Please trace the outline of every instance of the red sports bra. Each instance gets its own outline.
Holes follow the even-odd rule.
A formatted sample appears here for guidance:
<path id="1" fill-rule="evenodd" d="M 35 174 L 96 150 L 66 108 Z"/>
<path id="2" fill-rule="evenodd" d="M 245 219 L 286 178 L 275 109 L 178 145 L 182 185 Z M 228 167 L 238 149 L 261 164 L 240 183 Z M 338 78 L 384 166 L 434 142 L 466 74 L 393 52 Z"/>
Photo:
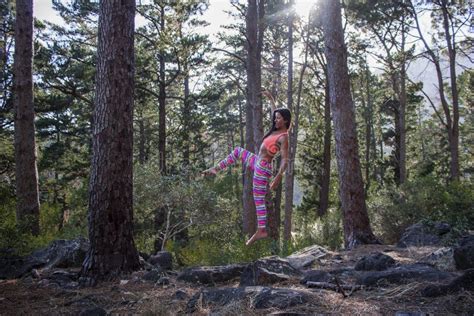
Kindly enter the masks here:
<path id="1" fill-rule="evenodd" d="M 278 143 L 278 139 L 283 135 L 288 135 L 288 133 L 287 132 L 283 132 L 278 134 L 268 136 L 263 140 L 263 144 L 267 150 L 270 154 L 274 155 L 280 150 L 280 146 Z"/>

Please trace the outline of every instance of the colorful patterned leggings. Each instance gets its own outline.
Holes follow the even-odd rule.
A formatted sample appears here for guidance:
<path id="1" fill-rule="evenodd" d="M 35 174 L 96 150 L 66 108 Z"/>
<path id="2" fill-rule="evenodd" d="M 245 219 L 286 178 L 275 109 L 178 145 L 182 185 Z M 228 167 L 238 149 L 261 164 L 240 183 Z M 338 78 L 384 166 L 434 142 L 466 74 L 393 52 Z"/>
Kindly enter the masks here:
<path id="1" fill-rule="evenodd" d="M 261 159 L 256 155 L 240 147 L 236 147 L 225 159 L 219 162 L 216 168 L 218 170 L 223 170 L 229 166 L 229 165 L 237 163 L 238 159 L 242 161 L 243 166 L 254 171 L 253 180 L 253 195 L 256 208 L 258 228 L 266 228 L 267 212 L 265 202 L 265 196 L 267 192 L 267 185 L 272 174 L 271 167 L 271 163 Z"/>

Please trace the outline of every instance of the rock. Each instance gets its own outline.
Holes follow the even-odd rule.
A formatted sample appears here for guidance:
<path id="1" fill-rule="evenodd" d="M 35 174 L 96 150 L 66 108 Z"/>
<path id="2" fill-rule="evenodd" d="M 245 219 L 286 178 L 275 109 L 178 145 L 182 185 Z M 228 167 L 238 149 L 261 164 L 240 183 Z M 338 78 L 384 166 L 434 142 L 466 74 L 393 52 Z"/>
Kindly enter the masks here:
<path id="1" fill-rule="evenodd" d="M 189 296 L 188 295 L 184 290 L 180 289 L 179 289 L 174 293 L 174 297 L 175 299 L 180 301 L 188 299 Z"/>
<path id="2" fill-rule="evenodd" d="M 78 287 L 78 274 L 76 273 L 71 272 L 63 270 L 57 270 L 52 273 L 47 279 L 48 279 L 50 284 L 56 284 L 61 288 L 73 289 Z"/>
<path id="3" fill-rule="evenodd" d="M 470 269 L 474 268 L 474 235 L 470 235 L 462 238 L 459 243 L 459 246 L 455 247 L 453 256 L 455 262 L 456 268 L 461 270 Z"/>
<path id="4" fill-rule="evenodd" d="M 160 251 L 153 255 L 146 261 L 155 266 L 157 266 L 158 265 L 165 270 L 171 270 L 172 268 L 172 256 L 170 252 L 164 251 Z"/>
<path id="5" fill-rule="evenodd" d="M 44 268 L 64 268 L 81 267 L 89 247 L 89 241 L 84 238 L 80 237 L 73 240 L 55 240 L 46 248 L 38 250 L 32 253 L 31 257 L 37 260 L 45 263 Z"/>
<path id="6" fill-rule="evenodd" d="M 371 270 L 380 271 L 385 270 L 392 266 L 396 263 L 393 258 L 389 256 L 379 252 L 379 253 L 372 254 L 364 257 L 357 262 L 355 266 L 355 271 L 373 271 Z"/>
<path id="7" fill-rule="evenodd" d="M 412 280 L 427 281 L 434 281 L 438 282 L 453 277 L 452 273 L 440 271 L 428 265 L 422 264 L 412 264 L 398 267 L 383 271 L 371 272 L 367 272 L 360 274 L 357 278 L 357 283 L 363 285 L 376 285 L 380 281 L 385 281 L 391 283 L 405 283 Z"/>
<path id="8" fill-rule="evenodd" d="M 162 277 L 154 284 L 157 285 L 169 285 L 170 283 L 170 279 L 167 277 Z"/>
<path id="9" fill-rule="evenodd" d="M 253 307 L 257 309 L 264 308 L 272 308 L 285 309 L 298 304 L 303 304 L 309 301 L 309 296 L 305 293 L 299 291 L 287 289 L 263 288 L 261 292 L 254 298 L 253 303 Z"/>
<path id="10" fill-rule="evenodd" d="M 422 295 L 428 297 L 435 297 L 443 295 L 450 294 L 463 290 L 474 291 L 474 269 L 469 269 L 464 272 L 464 274 L 458 277 L 453 279 L 452 281 L 447 284 L 435 285 L 431 285 L 424 288 L 421 292 Z"/>
<path id="11" fill-rule="evenodd" d="M 47 247 L 33 252 L 31 255 L 24 257 L 17 256 L 10 253 L 0 257 L 0 279 L 5 278 L 18 278 L 36 268 L 48 269 L 55 268 L 62 268 L 81 267 L 83 261 L 89 247 L 89 242 L 85 239 L 81 237 L 73 240 L 55 240 Z"/>
<path id="12" fill-rule="evenodd" d="M 81 316 L 103 316 L 107 315 L 107 313 L 103 308 L 99 307 L 93 307 L 91 308 L 82 310 L 79 314 Z"/>
<path id="13" fill-rule="evenodd" d="M 143 279 L 147 281 L 156 282 L 162 277 L 162 271 L 159 269 L 154 269 L 152 270 L 147 272 L 143 275 Z"/>
<path id="14" fill-rule="evenodd" d="M 252 287 L 227 288 L 209 289 L 204 289 L 194 295 L 189 301 L 187 305 L 187 313 L 193 313 L 199 304 L 206 305 L 213 304 L 222 306 L 227 305 L 233 302 L 239 301 L 245 298 L 251 298 L 251 304 L 254 309 L 273 308 L 284 309 L 299 304 L 303 304 L 309 301 L 309 297 L 307 293 L 300 291 L 285 289 L 262 287 Z"/>
<path id="15" fill-rule="evenodd" d="M 442 236 L 446 234 L 451 231 L 451 227 L 446 223 L 437 223 L 425 224 L 420 222 L 410 226 L 406 229 L 397 245 L 398 247 L 419 246 L 423 246 L 436 245 L 440 244 L 442 240 Z"/>
<path id="16" fill-rule="evenodd" d="M 316 260 L 326 257 L 328 255 L 328 251 L 322 247 L 317 245 L 313 245 L 305 248 L 299 251 L 292 254 L 286 258 L 290 264 L 295 268 L 300 270 L 304 268 L 310 267 Z"/>
<path id="17" fill-rule="evenodd" d="M 241 276 L 244 266 L 235 264 L 234 265 L 220 266 L 200 267 L 188 268 L 180 272 L 177 277 L 177 280 L 203 284 L 215 284 L 215 283 L 228 281 Z"/>
<path id="18" fill-rule="evenodd" d="M 332 282 L 334 278 L 332 275 L 324 271 L 318 270 L 311 270 L 306 272 L 305 272 L 303 277 L 300 282 L 302 284 L 306 284 L 308 281 L 313 282 Z"/>
<path id="19" fill-rule="evenodd" d="M 290 277 L 300 276 L 301 272 L 293 267 L 286 259 L 279 258 L 278 256 L 270 256 L 272 257 L 263 258 L 247 265 L 244 269 L 241 276 L 240 286 L 244 286 L 267 285 L 290 279 Z"/>
<path id="20" fill-rule="evenodd" d="M 439 249 L 422 259 L 421 259 L 419 263 L 429 264 L 433 266 L 442 271 L 455 271 L 456 269 L 453 253 L 454 253 L 453 249 L 449 247 L 444 247 Z"/>

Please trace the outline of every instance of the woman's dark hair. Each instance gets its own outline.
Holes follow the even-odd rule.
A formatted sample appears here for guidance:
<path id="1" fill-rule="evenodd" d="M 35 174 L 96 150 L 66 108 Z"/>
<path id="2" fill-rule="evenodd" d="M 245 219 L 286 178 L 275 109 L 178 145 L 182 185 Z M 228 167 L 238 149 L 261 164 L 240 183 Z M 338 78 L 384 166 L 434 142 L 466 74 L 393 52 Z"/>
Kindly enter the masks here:
<path id="1" fill-rule="evenodd" d="M 267 132 L 263 138 L 264 139 L 270 135 L 273 131 L 276 131 L 275 122 L 276 117 L 276 113 L 280 113 L 280 114 L 283 118 L 285 121 L 287 129 L 289 129 L 291 122 L 291 112 L 286 108 L 278 108 L 273 112 L 272 121 L 272 126 L 269 132 Z"/>

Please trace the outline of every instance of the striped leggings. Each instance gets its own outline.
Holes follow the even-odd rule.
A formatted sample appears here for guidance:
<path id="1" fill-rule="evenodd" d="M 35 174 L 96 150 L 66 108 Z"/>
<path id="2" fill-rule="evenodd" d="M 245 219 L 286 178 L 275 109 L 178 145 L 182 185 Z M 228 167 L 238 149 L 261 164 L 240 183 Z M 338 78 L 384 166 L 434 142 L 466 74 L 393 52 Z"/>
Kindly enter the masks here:
<path id="1" fill-rule="evenodd" d="M 236 147 L 226 158 L 218 163 L 216 169 L 221 170 L 226 169 L 229 165 L 237 163 L 240 160 L 245 167 L 254 171 L 253 178 L 253 196 L 256 208 L 258 228 L 266 228 L 267 212 L 265 202 L 265 196 L 267 192 L 267 185 L 272 174 L 271 163 L 261 159 L 256 155 L 240 147 Z"/>

